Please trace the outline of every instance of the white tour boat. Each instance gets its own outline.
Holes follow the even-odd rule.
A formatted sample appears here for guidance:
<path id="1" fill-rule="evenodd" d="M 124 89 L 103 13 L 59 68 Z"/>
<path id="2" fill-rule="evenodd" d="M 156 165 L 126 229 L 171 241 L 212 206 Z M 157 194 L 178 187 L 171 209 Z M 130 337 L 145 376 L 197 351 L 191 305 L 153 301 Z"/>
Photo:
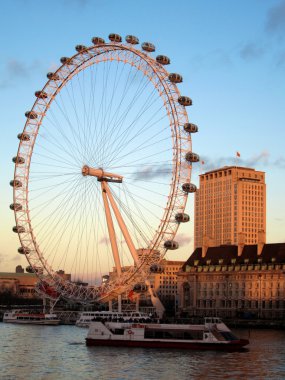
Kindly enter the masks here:
<path id="1" fill-rule="evenodd" d="M 146 313 L 138 312 L 125 312 L 105 311 L 86 311 L 81 313 L 79 318 L 76 322 L 76 326 L 81 327 L 89 327 L 90 323 L 97 320 L 121 322 L 125 322 L 129 321 L 136 322 L 141 322 L 145 323 L 151 321 L 150 317 Z"/>
<path id="2" fill-rule="evenodd" d="M 220 350 L 233 351 L 238 350 L 250 343 L 247 339 L 240 339 L 234 336 L 230 329 L 218 318 L 205 318 L 205 323 L 201 325 L 159 324 L 160 323 L 146 324 L 140 323 L 104 322 L 96 321 L 91 323 L 89 329 L 86 340 L 87 346 L 111 346 L 166 348 L 190 349 L 209 350 Z"/>
<path id="3" fill-rule="evenodd" d="M 47 313 L 39 311 L 24 309 L 17 309 L 7 312 L 5 312 L 3 318 L 3 322 L 10 323 L 26 324 L 49 325 L 57 325 L 61 322 L 60 321 L 55 313 Z"/>

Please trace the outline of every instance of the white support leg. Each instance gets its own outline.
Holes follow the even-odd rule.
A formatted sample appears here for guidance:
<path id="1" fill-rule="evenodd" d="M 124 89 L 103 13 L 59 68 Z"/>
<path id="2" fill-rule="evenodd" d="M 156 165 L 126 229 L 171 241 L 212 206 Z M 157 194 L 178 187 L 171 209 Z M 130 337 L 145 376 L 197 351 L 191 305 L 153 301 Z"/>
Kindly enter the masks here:
<path id="1" fill-rule="evenodd" d="M 139 259 L 136 248 L 135 247 L 133 243 L 127 228 L 119 210 L 109 188 L 108 184 L 106 182 L 105 187 L 106 191 L 110 202 L 112 207 L 118 223 L 125 239 L 127 245 L 133 258 L 135 263 L 138 265 L 139 263 Z"/>
<path id="2" fill-rule="evenodd" d="M 121 313 L 122 311 L 122 296 L 120 295 L 118 295 L 118 312 Z"/>
<path id="3" fill-rule="evenodd" d="M 107 224 L 112 250 L 113 255 L 117 272 L 117 273 L 120 278 L 122 270 L 121 266 L 118 249 L 116 239 L 115 231 L 112 219 L 109 205 L 107 197 L 107 189 L 106 191 L 107 183 L 103 181 L 102 180 L 101 185 L 102 193 L 104 205 Z"/>

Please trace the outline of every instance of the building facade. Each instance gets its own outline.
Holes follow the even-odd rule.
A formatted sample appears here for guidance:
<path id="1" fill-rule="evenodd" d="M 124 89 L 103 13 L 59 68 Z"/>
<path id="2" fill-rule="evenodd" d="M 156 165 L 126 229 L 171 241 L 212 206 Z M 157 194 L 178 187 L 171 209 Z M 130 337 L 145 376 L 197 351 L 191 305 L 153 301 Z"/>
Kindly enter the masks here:
<path id="1" fill-rule="evenodd" d="M 162 260 L 160 264 L 162 268 L 162 272 L 156 274 L 152 273 L 150 277 L 150 282 L 153 286 L 153 288 L 159 298 L 163 301 L 171 300 L 175 300 L 177 295 L 177 274 L 181 269 L 184 263 L 183 261 Z"/>
<path id="2" fill-rule="evenodd" d="M 21 298 L 28 299 L 39 298 L 39 296 L 35 290 L 36 283 L 38 282 L 38 277 L 33 273 L 22 273 L 24 272 L 8 273 L 2 272 L 0 275 L 0 295 L 9 293 L 11 296 L 15 296 Z"/>
<path id="3" fill-rule="evenodd" d="M 158 266 L 159 270 L 155 273 L 151 273 L 149 277 L 149 281 L 153 292 L 167 309 L 176 310 L 178 301 L 177 294 L 178 294 L 177 285 L 177 274 L 181 269 L 185 262 L 184 261 L 162 260 Z M 134 310 L 136 307 L 145 312 L 153 312 L 155 311 L 151 301 L 151 297 L 146 285 L 142 283 L 144 290 L 140 292 L 132 291 L 122 295 L 122 308 L 127 308 L 131 310 L 132 306 Z M 104 276 L 103 281 L 113 280 L 117 275 L 116 267 L 113 270 L 108 276 Z M 128 270 L 130 267 L 123 267 L 122 270 Z"/>
<path id="4" fill-rule="evenodd" d="M 26 299 L 37 299 L 42 298 L 44 293 L 40 293 L 35 289 L 42 290 L 37 285 L 39 284 L 39 280 L 38 276 L 34 273 L 27 272 L 27 273 L 24 272 L 24 268 L 20 265 L 18 265 L 15 270 L 15 273 L 4 272 L 0 272 L 0 296 L 4 294 L 9 294 L 14 297 Z M 56 273 L 60 276 L 66 281 L 71 281 L 71 274 L 66 274 L 62 269 Z M 52 294 L 47 293 L 48 297 Z"/>
<path id="5" fill-rule="evenodd" d="M 199 187 L 195 194 L 194 242 L 194 248 L 205 246 L 217 246 L 225 244 L 256 244 L 259 242 L 265 243 L 266 229 L 266 194 L 265 173 L 249 168 L 233 166 L 226 166 L 222 168 L 204 173 L 200 176 Z"/>
<path id="6" fill-rule="evenodd" d="M 177 274 L 181 269 L 185 262 L 183 261 L 166 260 L 162 260 L 159 265 L 161 270 L 157 273 L 151 273 L 149 280 L 152 288 L 155 294 L 160 300 L 167 311 L 167 313 L 171 312 L 172 315 L 177 311 L 178 303 L 178 295 Z M 143 311 L 147 311 L 143 307 L 143 305 L 151 305 L 151 301 L 149 292 L 145 292 L 139 295 L 140 309 Z"/>
<path id="7" fill-rule="evenodd" d="M 204 256 L 201 248 L 197 248 L 183 266 L 178 276 L 179 311 L 190 316 L 218 316 L 224 318 L 243 318 L 281 320 L 285 318 L 285 243 L 265 244 L 261 249 L 256 245 L 245 245 L 241 251 L 237 246 L 228 246 L 210 247 Z"/>

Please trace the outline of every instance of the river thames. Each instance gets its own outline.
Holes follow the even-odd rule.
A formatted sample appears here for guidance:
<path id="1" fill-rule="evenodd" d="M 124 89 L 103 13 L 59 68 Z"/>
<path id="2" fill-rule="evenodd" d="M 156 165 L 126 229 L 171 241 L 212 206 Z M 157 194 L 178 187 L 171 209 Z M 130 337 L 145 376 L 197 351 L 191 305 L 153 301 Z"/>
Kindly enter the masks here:
<path id="1" fill-rule="evenodd" d="M 285 331 L 269 330 L 233 330 L 236 334 L 243 338 L 250 338 L 249 348 L 242 352 L 233 353 L 151 349 L 129 348 L 86 347 L 85 342 L 87 330 L 73 326 L 45 326 L 17 325 L 0 323 L 0 379 L 7 380 L 60 380 L 64 379 L 137 380 L 162 380 L 216 379 L 285 379 Z"/>

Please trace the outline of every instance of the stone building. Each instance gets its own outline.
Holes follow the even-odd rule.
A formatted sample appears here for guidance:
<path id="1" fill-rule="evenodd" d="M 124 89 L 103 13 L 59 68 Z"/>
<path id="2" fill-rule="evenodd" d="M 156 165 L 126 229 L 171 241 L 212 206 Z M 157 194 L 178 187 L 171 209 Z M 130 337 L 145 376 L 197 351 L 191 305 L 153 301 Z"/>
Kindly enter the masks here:
<path id="1" fill-rule="evenodd" d="M 4 272 L 0 272 L 0 294 L 8 293 L 14 296 L 27 299 L 38 298 L 40 297 L 35 293 L 35 286 L 38 281 L 36 274 L 32 273 L 28 273 L 18 272 L 14 273 Z"/>
<path id="2" fill-rule="evenodd" d="M 159 297 L 160 300 L 166 309 L 170 309 L 174 312 L 177 306 L 177 274 L 181 269 L 185 261 L 179 261 L 167 260 L 163 259 L 158 266 L 161 269 L 156 273 L 151 273 L 149 279 L 154 294 Z M 133 303 L 133 306 L 138 308 L 142 311 L 147 312 L 155 312 L 151 302 L 151 298 L 146 286 L 145 285 L 145 290 L 139 293 L 132 291 L 122 295 L 122 306 L 126 307 L 126 301 Z M 113 268 L 113 270 L 108 276 L 104 276 L 103 281 L 111 279 L 112 280 L 117 275 L 116 268 Z M 123 267 L 122 271 L 129 269 L 129 267 Z"/>
<path id="3" fill-rule="evenodd" d="M 167 260 L 163 259 L 158 266 L 161 269 L 156 273 L 151 273 L 149 278 L 150 284 L 154 293 L 159 299 L 163 305 L 166 311 L 166 314 L 170 314 L 174 315 L 177 310 L 178 295 L 177 282 L 177 274 L 181 269 L 185 261 L 179 261 Z M 139 294 L 139 306 L 140 310 L 145 312 L 149 311 L 153 312 L 155 311 L 152 305 L 151 300 L 150 293 L 147 291 Z"/>
<path id="4" fill-rule="evenodd" d="M 253 245 L 247 245 L 240 247 L 235 245 L 212 247 L 203 252 L 202 248 L 197 248 L 183 266 L 177 277 L 179 298 L 178 303 L 179 312 L 192 316 L 218 316 L 224 318 L 248 318 L 281 320 L 285 318 L 285 243 L 275 243 L 277 244 Z"/>
<path id="5" fill-rule="evenodd" d="M 199 189 L 195 193 L 194 243 L 194 248 L 205 246 L 217 246 L 225 244 L 229 244 L 236 245 L 240 243 L 249 244 L 256 244 L 260 238 L 265 244 L 266 232 L 266 194 L 265 173 L 251 168 L 232 166 L 226 166 L 219 169 L 213 170 L 200 175 Z"/>
<path id="6" fill-rule="evenodd" d="M 174 302 L 176 298 L 177 294 L 177 274 L 181 269 L 184 263 L 183 261 L 162 260 L 160 264 L 162 271 L 161 273 L 155 273 L 157 274 L 152 273 L 150 277 L 150 282 L 153 286 L 156 293 L 161 300 L 166 302 L 170 301 Z"/>
<path id="7" fill-rule="evenodd" d="M 15 270 L 15 273 L 5 272 L 0 272 L 0 295 L 8 292 L 11 296 L 15 296 L 19 298 L 28 299 L 34 299 L 41 298 L 41 296 L 35 289 L 39 279 L 35 273 L 25 273 L 21 265 L 18 265 Z M 56 273 L 67 281 L 71 281 L 71 275 L 61 270 Z"/>

